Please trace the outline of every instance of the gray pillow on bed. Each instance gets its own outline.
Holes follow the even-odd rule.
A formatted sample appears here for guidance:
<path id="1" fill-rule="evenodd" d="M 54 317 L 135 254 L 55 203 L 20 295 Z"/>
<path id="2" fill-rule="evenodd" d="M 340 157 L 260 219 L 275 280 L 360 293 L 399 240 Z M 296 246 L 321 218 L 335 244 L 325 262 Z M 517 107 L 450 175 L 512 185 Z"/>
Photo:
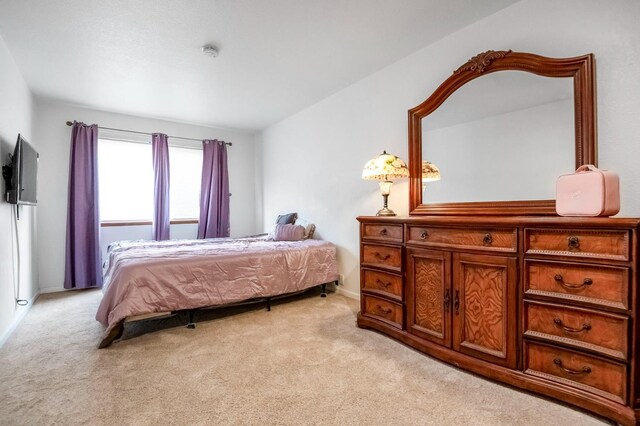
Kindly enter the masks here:
<path id="1" fill-rule="evenodd" d="M 276 224 L 274 232 L 274 241 L 299 241 L 305 239 L 305 229 L 302 225 L 286 224 Z"/>
<path id="2" fill-rule="evenodd" d="M 290 213 L 282 215 L 278 215 L 276 222 L 276 224 L 293 224 L 297 218 L 297 213 L 293 212 L 295 213 Z"/>

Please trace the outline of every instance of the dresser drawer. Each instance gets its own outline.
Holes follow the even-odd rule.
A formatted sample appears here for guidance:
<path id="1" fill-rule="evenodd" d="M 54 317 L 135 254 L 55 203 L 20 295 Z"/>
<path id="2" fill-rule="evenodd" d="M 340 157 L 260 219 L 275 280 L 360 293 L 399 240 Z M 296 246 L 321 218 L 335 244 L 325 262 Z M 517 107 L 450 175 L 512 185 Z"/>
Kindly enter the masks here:
<path id="1" fill-rule="evenodd" d="M 366 269 L 362 269 L 362 287 L 365 291 L 378 294 L 398 300 L 400 303 L 402 300 L 402 277 L 382 272 Z"/>
<path id="2" fill-rule="evenodd" d="M 366 240 L 370 240 L 402 243 L 404 239 L 403 234 L 404 229 L 402 224 L 366 224 L 362 224 L 362 239 Z"/>
<path id="3" fill-rule="evenodd" d="M 525 301 L 525 336 L 545 339 L 551 342 L 557 342 L 588 350 L 593 351 L 625 361 L 628 353 L 628 317 L 619 315 L 604 313 L 587 309 L 575 308 L 559 305 Z"/>
<path id="4" fill-rule="evenodd" d="M 624 310 L 629 308 L 629 269 L 622 267 L 598 266 L 574 263 L 543 261 L 527 259 L 525 263 L 524 290 L 526 295 L 540 295 L 561 300 L 585 303 L 596 306 L 604 306 Z"/>
<path id="5" fill-rule="evenodd" d="M 622 260 L 629 260 L 630 256 L 629 241 L 629 231 L 570 230 L 540 229 L 525 229 L 525 254 L 534 254 L 557 255 Z"/>
<path id="6" fill-rule="evenodd" d="M 488 250 L 492 251 L 509 252 L 516 252 L 517 248 L 517 236 L 516 229 L 467 229 L 445 228 L 417 226 L 408 226 L 408 243 L 434 247 L 445 247 Z"/>
<path id="7" fill-rule="evenodd" d="M 373 296 L 363 294 L 361 297 L 363 301 L 362 303 L 363 315 L 382 321 L 400 329 L 403 329 L 403 312 L 402 305 L 398 304 Z"/>
<path id="8" fill-rule="evenodd" d="M 625 404 L 627 397 L 627 366 L 621 363 L 606 361 L 600 358 L 561 348 L 526 341 L 525 346 L 525 373 L 586 391 Z"/>
<path id="9" fill-rule="evenodd" d="M 395 247 L 370 244 L 362 244 L 362 262 L 363 266 L 373 266 L 383 268 L 394 271 L 399 272 L 402 270 L 402 251 L 401 247 Z"/>

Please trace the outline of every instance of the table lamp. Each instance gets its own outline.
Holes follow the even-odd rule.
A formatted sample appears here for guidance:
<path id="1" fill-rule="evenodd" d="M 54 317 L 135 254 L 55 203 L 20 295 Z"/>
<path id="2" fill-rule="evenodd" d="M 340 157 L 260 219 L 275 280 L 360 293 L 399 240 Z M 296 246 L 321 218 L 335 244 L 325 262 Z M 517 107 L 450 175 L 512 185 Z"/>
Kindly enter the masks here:
<path id="1" fill-rule="evenodd" d="M 422 181 L 422 185 L 423 193 L 426 188 L 426 183 L 430 181 L 436 181 L 441 179 L 440 171 L 436 165 L 430 162 L 426 161 L 422 161 L 421 172 Z"/>
<path id="2" fill-rule="evenodd" d="M 362 178 L 368 180 L 378 180 L 384 201 L 383 208 L 377 212 L 377 216 L 395 216 L 394 212 L 388 208 L 388 198 L 393 179 L 405 178 L 409 176 L 409 172 L 406 163 L 398 157 L 392 154 L 388 154 L 385 150 L 383 153 L 367 162 L 362 173 Z"/>

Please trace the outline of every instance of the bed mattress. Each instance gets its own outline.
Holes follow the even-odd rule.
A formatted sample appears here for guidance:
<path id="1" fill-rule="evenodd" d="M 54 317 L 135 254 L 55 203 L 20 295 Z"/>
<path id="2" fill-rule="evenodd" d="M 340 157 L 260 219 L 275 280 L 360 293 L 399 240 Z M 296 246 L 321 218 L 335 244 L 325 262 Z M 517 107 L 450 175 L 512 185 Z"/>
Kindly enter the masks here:
<path id="1" fill-rule="evenodd" d="M 97 320 L 107 328 L 106 333 L 127 317 L 158 312 L 166 312 L 227 304 L 251 299 L 291 293 L 338 279 L 336 248 L 332 243 L 322 240 L 284 241 L 269 241 L 263 236 L 237 239 L 225 238 L 197 240 L 142 241 L 116 243 L 110 247 L 103 288 L 103 297 L 96 316 Z"/>

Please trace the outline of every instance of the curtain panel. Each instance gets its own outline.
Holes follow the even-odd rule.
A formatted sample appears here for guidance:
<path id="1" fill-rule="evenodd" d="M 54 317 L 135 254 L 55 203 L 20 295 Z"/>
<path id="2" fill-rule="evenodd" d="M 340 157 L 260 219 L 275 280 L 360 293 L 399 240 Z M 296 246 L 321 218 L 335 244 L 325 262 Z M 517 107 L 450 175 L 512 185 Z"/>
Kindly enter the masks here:
<path id="1" fill-rule="evenodd" d="M 98 193 L 98 126 L 94 124 L 89 126 L 74 121 L 71 132 L 70 166 L 69 173 L 66 241 L 64 289 L 102 287 L 102 280 L 100 244 L 99 202 Z"/>
<path id="2" fill-rule="evenodd" d="M 170 239 L 170 205 L 169 200 L 170 178 L 169 161 L 168 138 L 167 134 L 155 133 L 152 136 L 152 149 L 154 180 L 154 206 L 153 229 L 153 238 L 156 240 L 166 240 Z"/>
<path id="3" fill-rule="evenodd" d="M 200 205 L 200 213 L 197 238 L 201 239 L 206 238 L 228 237 L 230 233 L 229 183 L 227 160 L 227 148 L 225 142 L 214 139 L 214 140 L 203 140 L 203 160 Z"/>

